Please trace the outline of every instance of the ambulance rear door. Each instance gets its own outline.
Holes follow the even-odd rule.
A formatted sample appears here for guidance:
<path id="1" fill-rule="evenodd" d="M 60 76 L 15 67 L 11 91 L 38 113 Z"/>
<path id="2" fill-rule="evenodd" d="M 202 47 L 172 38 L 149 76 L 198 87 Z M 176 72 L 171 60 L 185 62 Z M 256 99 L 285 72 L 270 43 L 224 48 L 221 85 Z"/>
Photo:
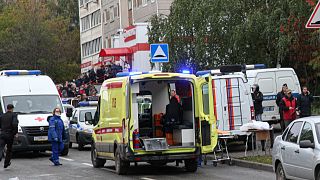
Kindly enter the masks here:
<path id="1" fill-rule="evenodd" d="M 198 95 L 198 103 L 200 123 L 199 125 L 200 129 L 201 145 L 201 149 L 202 153 L 206 154 L 207 153 L 213 152 L 214 149 L 217 143 L 217 139 L 216 120 L 214 114 L 214 103 L 212 80 L 211 76 L 207 77 L 199 77 L 198 80 L 198 89 L 197 87 Z"/>

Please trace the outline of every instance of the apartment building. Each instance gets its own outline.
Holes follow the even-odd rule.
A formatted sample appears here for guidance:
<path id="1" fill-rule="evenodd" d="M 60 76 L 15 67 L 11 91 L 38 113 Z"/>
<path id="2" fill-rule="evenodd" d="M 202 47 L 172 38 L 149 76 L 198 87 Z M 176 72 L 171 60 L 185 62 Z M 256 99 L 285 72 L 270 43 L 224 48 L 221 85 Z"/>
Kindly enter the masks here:
<path id="1" fill-rule="evenodd" d="M 119 64 L 125 67 L 128 66 L 134 71 L 151 69 L 149 58 L 150 60 L 147 30 L 149 23 L 149 19 L 154 15 L 158 15 L 162 14 L 169 15 L 170 11 L 170 7 L 173 0 L 79 0 L 80 14 L 81 46 L 81 71 L 85 72 L 97 65 L 110 62 Z M 100 14 L 100 18 L 96 17 Z M 106 51 L 100 51 L 101 49 Z"/>

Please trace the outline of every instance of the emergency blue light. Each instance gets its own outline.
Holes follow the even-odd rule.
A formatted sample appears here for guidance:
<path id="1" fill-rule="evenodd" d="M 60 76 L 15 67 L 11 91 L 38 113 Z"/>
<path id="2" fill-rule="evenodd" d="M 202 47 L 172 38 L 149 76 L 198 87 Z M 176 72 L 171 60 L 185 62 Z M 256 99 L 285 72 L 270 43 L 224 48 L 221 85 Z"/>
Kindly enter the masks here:
<path id="1" fill-rule="evenodd" d="M 185 74 L 191 74 L 190 70 L 182 70 L 182 73 Z"/>
<path id="2" fill-rule="evenodd" d="M 120 72 L 116 74 L 116 77 L 124 77 L 129 76 L 140 75 L 144 73 L 141 72 Z"/>
<path id="3" fill-rule="evenodd" d="M 40 75 L 41 73 L 41 71 L 39 70 L 28 70 L 26 71 L 5 71 L 4 74 L 8 76 L 24 75 Z"/>
<path id="4" fill-rule="evenodd" d="M 262 69 L 266 68 L 266 65 L 264 64 L 254 64 L 254 68 L 257 69 Z"/>
<path id="5" fill-rule="evenodd" d="M 210 70 L 206 70 L 204 71 L 198 71 L 196 74 L 196 76 L 202 76 L 208 74 L 212 73 L 211 72 Z"/>
<path id="6" fill-rule="evenodd" d="M 78 105 L 78 106 L 83 107 L 93 106 L 97 106 L 98 104 L 98 102 L 96 101 L 81 101 L 83 102 L 79 102 Z"/>

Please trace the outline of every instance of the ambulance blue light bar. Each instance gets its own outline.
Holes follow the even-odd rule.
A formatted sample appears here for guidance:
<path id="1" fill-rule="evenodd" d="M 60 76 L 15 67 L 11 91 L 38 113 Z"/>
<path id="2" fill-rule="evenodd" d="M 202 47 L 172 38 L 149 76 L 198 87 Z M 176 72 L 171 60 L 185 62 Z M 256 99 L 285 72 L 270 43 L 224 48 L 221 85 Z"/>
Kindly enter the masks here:
<path id="1" fill-rule="evenodd" d="M 83 102 L 79 102 L 78 105 L 78 106 L 83 107 L 93 106 L 97 106 L 98 104 L 98 102 L 96 101 L 81 101 Z"/>
<path id="2" fill-rule="evenodd" d="M 246 65 L 246 69 L 248 70 L 253 69 L 263 69 L 267 68 L 265 64 L 256 64 L 252 65 Z"/>
<path id="3" fill-rule="evenodd" d="M 191 74 L 190 70 L 182 70 L 182 73 L 185 74 Z"/>
<path id="4" fill-rule="evenodd" d="M 211 73 L 211 70 L 207 70 L 203 71 L 198 71 L 196 74 L 196 76 L 201 76 L 206 75 Z"/>
<path id="5" fill-rule="evenodd" d="M 41 71 L 39 70 L 30 70 L 22 71 L 16 70 L 18 71 L 4 71 L 0 74 L 2 75 L 11 76 L 26 75 L 40 75 L 41 73 Z"/>
<path id="6" fill-rule="evenodd" d="M 147 72 L 120 72 L 116 74 L 116 77 L 123 77 L 132 76 L 146 74 L 150 74 L 161 73 L 161 71 L 151 71 Z"/>

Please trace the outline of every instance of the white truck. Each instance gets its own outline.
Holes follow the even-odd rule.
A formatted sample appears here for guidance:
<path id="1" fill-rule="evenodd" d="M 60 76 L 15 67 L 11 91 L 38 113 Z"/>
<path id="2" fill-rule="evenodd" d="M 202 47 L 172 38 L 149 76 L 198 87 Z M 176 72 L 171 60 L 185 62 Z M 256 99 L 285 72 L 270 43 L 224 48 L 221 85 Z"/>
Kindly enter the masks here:
<path id="1" fill-rule="evenodd" d="M 67 155 L 69 150 L 69 141 L 68 128 L 69 123 L 66 116 L 66 112 L 63 107 L 57 90 L 53 82 L 50 77 L 41 74 L 40 70 L 7 70 L 0 72 L 0 114 L 5 113 L 7 104 L 14 104 L 14 112 L 18 114 L 19 125 L 18 128 L 18 138 L 15 139 L 13 147 L 13 151 L 32 151 L 37 152 L 42 151 L 51 150 L 51 145 L 48 141 L 48 123 L 47 118 L 52 115 L 53 108 L 59 107 L 62 112 L 61 116 L 64 122 L 67 134 L 67 138 L 64 143 L 65 144 L 65 148 L 61 155 Z"/>

